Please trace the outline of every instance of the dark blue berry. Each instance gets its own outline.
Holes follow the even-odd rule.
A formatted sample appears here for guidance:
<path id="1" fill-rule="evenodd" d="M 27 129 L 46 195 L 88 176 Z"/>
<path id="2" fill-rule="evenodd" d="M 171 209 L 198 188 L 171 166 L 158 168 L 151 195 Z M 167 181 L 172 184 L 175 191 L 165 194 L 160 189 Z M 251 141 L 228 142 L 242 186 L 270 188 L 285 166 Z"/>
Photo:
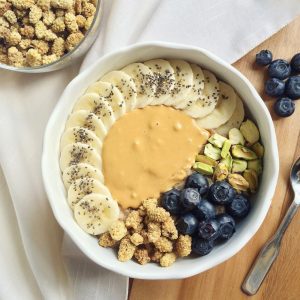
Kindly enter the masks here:
<path id="1" fill-rule="evenodd" d="M 209 219 L 211 220 L 202 221 L 199 223 L 198 230 L 198 236 L 201 238 L 208 240 L 214 240 L 218 238 L 219 236 L 219 223 L 214 219 Z"/>
<path id="2" fill-rule="evenodd" d="M 197 188 L 200 194 L 201 195 L 205 194 L 208 190 L 209 187 L 208 180 L 204 175 L 197 173 L 193 173 L 187 178 L 185 184 L 185 188 Z"/>
<path id="3" fill-rule="evenodd" d="M 196 230 L 198 226 L 198 222 L 199 223 L 197 219 L 193 214 L 189 213 L 187 213 L 179 218 L 176 225 L 177 229 L 179 233 L 184 234 L 192 235 Z"/>
<path id="4" fill-rule="evenodd" d="M 180 195 L 181 204 L 184 210 L 185 211 L 189 211 L 194 209 L 200 202 L 201 197 L 197 189 L 191 188 L 186 188 L 181 191 L 181 197 Z"/>
<path id="5" fill-rule="evenodd" d="M 291 60 L 291 67 L 293 71 L 298 73 L 299 71 L 300 73 L 300 53 L 298 53 L 294 55 Z"/>
<path id="6" fill-rule="evenodd" d="M 233 188 L 228 182 L 224 181 L 218 181 L 211 185 L 211 186 L 209 190 L 209 200 L 214 203 L 220 205 L 229 204 L 235 196 L 236 194 L 235 190 Z"/>
<path id="7" fill-rule="evenodd" d="M 230 215 L 226 214 L 221 214 L 217 216 L 217 220 L 219 224 L 219 238 L 225 240 L 226 240 L 230 239 L 235 232 L 235 222 L 233 218 Z"/>
<path id="8" fill-rule="evenodd" d="M 286 88 L 285 92 L 288 97 L 294 100 L 300 98 L 300 76 L 291 76 L 286 82 Z"/>
<path id="9" fill-rule="evenodd" d="M 248 214 L 250 210 L 250 202 L 245 196 L 241 195 L 236 195 L 236 196 L 232 201 L 231 203 L 226 206 L 226 212 L 230 215 L 235 218 L 243 218 L 248 215 Z"/>
<path id="10" fill-rule="evenodd" d="M 209 254 L 212 250 L 214 246 L 214 245 L 213 241 L 209 240 L 205 240 L 200 238 L 194 237 L 193 236 L 192 243 L 192 252 L 200 256 L 203 256 Z"/>
<path id="11" fill-rule="evenodd" d="M 285 82 L 282 80 L 275 78 L 271 78 L 267 80 L 265 84 L 265 91 L 267 95 L 272 96 L 280 96 L 284 94 L 285 86 Z"/>
<path id="12" fill-rule="evenodd" d="M 213 218 L 215 217 L 216 213 L 215 207 L 211 203 L 204 199 L 203 198 L 193 211 L 194 215 L 198 218 L 199 221 L 212 219 Z"/>
<path id="13" fill-rule="evenodd" d="M 181 191 L 177 189 L 174 188 L 169 191 L 164 193 L 162 197 L 161 203 L 164 208 L 172 214 L 179 214 L 181 210 L 180 201 L 180 197 Z"/>
<path id="14" fill-rule="evenodd" d="M 269 66 L 268 69 L 269 76 L 272 78 L 285 79 L 291 74 L 291 67 L 289 63 L 285 60 L 281 59 L 277 59 L 277 60 L 272 61 Z"/>
<path id="15" fill-rule="evenodd" d="M 260 52 L 256 54 L 256 63 L 259 65 L 265 66 L 271 63 L 272 61 L 273 56 L 271 52 L 272 51 L 266 50 L 261 50 Z"/>
<path id="16" fill-rule="evenodd" d="M 274 110 L 277 115 L 281 117 L 287 117 L 293 114 L 295 110 L 295 105 L 294 101 L 289 98 L 285 97 L 277 100 L 274 105 Z"/>

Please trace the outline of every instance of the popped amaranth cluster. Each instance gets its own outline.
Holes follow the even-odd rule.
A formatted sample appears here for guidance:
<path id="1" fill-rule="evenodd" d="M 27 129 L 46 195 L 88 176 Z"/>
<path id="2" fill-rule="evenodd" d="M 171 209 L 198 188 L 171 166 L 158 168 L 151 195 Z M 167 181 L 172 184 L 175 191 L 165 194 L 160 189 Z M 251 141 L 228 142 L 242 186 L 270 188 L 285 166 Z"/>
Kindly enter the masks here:
<path id="1" fill-rule="evenodd" d="M 35 67 L 51 63 L 55 61 L 76 47 L 84 37 L 85 33 L 90 27 L 96 11 L 97 0 L 0 0 L 0 63 L 11 65 L 17 67 Z"/>
<path id="2" fill-rule="evenodd" d="M 158 262 L 163 268 L 172 265 L 175 261 L 177 257 L 181 257 L 188 256 L 191 252 L 191 247 L 192 241 L 190 236 L 184 235 L 179 235 L 175 225 L 174 221 L 168 212 L 163 208 L 158 206 L 158 199 L 148 199 L 143 201 L 141 206 L 137 209 L 130 211 L 123 221 L 119 220 L 113 223 L 109 231 L 101 235 L 99 239 L 99 245 L 105 247 L 113 247 L 118 245 L 118 259 L 123 262 L 134 259 L 142 265 L 152 262 Z"/>

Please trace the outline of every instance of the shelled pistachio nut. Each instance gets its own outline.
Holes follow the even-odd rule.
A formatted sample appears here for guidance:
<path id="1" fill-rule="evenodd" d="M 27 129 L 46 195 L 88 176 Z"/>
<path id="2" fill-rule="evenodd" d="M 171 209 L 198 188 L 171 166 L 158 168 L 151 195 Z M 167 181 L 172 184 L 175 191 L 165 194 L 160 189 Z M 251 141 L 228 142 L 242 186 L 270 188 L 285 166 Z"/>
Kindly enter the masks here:
<path id="1" fill-rule="evenodd" d="M 217 166 L 218 162 L 215 160 L 207 156 L 202 154 L 198 154 L 196 157 L 196 162 L 200 162 L 210 165 L 214 167 Z"/>
<path id="2" fill-rule="evenodd" d="M 223 148 L 222 147 L 224 143 L 227 139 L 223 136 L 219 134 L 215 133 L 208 139 L 208 143 L 209 142 L 215 146 L 219 148 Z"/>
<path id="3" fill-rule="evenodd" d="M 251 146 L 251 148 L 256 154 L 259 158 L 262 158 L 264 154 L 264 146 L 258 142 L 256 143 L 255 144 Z"/>
<path id="4" fill-rule="evenodd" d="M 259 131 L 257 127 L 251 120 L 248 119 L 240 125 L 240 130 L 244 137 L 247 142 L 251 145 L 259 141 L 260 136 Z"/>
<path id="5" fill-rule="evenodd" d="M 251 169 L 248 169 L 244 171 L 243 176 L 247 181 L 249 184 L 249 188 L 251 193 L 255 193 L 257 191 L 258 185 L 258 176 L 257 172 Z"/>
<path id="6" fill-rule="evenodd" d="M 229 132 L 229 134 L 228 132 L 230 142 L 234 145 L 237 144 L 243 145 L 245 144 L 245 140 L 241 132 L 238 128 L 232 128 Z"/>
<path id="7" fill-rule="evenodd" d="M 216 147 L 211 144 L 210 145 L 209 143 L 205 145 L 204 152 L 205 155 L 215 160 L 219 160 L 221 157 L 221 149 L 220 149 Z"/>
<path id="8" fill-rule="evenodd" d="M 249 188 L 249 184 L 247 180 L 241 175 L 239 174 L 229 174 L 228 177 L 228 181 L 232 186 L 232 187 L 238 191 L 247 191 Z"/>
<path id="9" fill-rule="evenodd" d="M 231 145 L 232 145 L 230 141 L 229 140 L 225 140 L 225 143 L 224 141 L 223 146 L 221 152 L 221 156 L 222 158 L 226 158 L 227 156 L 230 152 Z"/>
<path id="10" fill-rule="evenodd" d="M 219 163 L 216 167 L 214 172 L 213 177 L 215 181 L 220 181 L 225 180 L 228 176 L 229 172 L 227 166 L 223 163 Z"/>
<path id="11" fill-rule="evenodd" d="M 257 159 L 257 156 L 255 152 L 244 146 L 240 145 L 233 145 L 231 149 L 233 157 L 242 159 L 247 160 L 252 160 Z"/>
<path id="12" fill-rule="evenodd" d="M 220 163 L 224 163 L 226 166 L 229 172 L 233 171 L 232 170 L 232 166 L 233 160 L 230 154 L 228 154 L 226 158 L 221 159 Z"/>
<path id="13" fill-rule="evenodd" d="M 244 172 L 247 168 L 247 161 L 238 159 L 234 159 L 232 165 L 232 170 L 230 170 L 234 173 L 240 173 Z"/>
<path id="14" fill-rule="evenodd" d="M 194 171 L 201 173 L 205 175 L 212 175 L 213 173 L 213 167 L 210 165 L 200 162 L 195 162 L 192 168 L 193 168 Z"/>
<path id="15" fill-rule="evenodd" d="M 261 174 L 263 169 L 261 160 L 259 159 L 255 159 L 257 160 L 248 161 L 247 168 L 250 169 L 254 170 L 259 175 Z"/>

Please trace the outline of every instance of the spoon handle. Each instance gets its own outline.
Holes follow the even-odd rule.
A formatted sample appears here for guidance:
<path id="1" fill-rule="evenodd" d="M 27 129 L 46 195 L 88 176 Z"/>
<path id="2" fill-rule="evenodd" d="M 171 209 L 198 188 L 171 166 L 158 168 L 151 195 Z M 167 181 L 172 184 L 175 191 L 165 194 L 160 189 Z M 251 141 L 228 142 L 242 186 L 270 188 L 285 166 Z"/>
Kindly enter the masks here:
<path id="1" fill-rule="evenodd" d="M 242 290 L 248 295 L 252 295 L 256 294 L 265 277 L 270 269 L 272 265 L 279 253 L 280 244 L 284 233 L 289 225 L 297 210 L 299 205 L 294 201 L 293 201 L 275 234 L 265 245 L 260 252 L 248 274 L 242 286 Z"/>

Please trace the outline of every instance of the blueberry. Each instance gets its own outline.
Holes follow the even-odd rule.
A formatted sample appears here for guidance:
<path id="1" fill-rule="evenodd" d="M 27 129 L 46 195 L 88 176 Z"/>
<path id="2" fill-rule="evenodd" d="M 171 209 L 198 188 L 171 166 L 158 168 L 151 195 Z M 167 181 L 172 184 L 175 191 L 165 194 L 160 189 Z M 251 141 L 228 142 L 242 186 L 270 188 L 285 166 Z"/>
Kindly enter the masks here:
<path id="1" fill-rule="evenodd" d="M 265 91 L 267 95 L 272 96 L 280 96 L 284 94 L 285 86 L 285 82 L 279 79 L 275 78 L 271 78 L 267 80 L 265 84 Z"/>
<path id="2" fill-rule="evenodd" d="M 161 203 L 164 208 L 172 214 L 179 214 L 181 209 L 180 202 L 180 190 L 174 188 L 169 191 L 164 193 L 162 197 Z"/>
<path id="3" fill-rule="evenodd" d="M 208 190 L 209 187 L 208 180 L 204 175 L 197 173 L 193 173 L 187 178 L 185 184 L 185 188 L 197 188 L 200 194 L 201 195 L 205 194 Z"/>
<path id="4" fill-rule="evenodd" d="M 230 215 L 235 218 L 243 218 L 248 215 L 248 214 L 250 210 L 250 202 L 247 198 L 242 195 L 236 195 L 236 196 L 232 201 L 231 203 L 226 206 L 226 212 Z"/>
<path id="5" fill-rule="evenodd" d="M 277 115 L 281 117 L 287 117 L 293 114 L 295 110 L 295 105 L 294 101 L 289 98 L 285 97 L 284 97 L 277 100 L 274 105 L 274 110 Z"/>
<path id="6" fill-rule="evenodd" d="M 266 50 L 261 50 L 260 52 L 256 54 L 256 63 L 259 65 L 265 66 L 271 63 L 272 61 L 273 56 L 271 52 L 272 51 Z"/>
<path id="7" fill-rule="evenodd" d="M 185 234 L 192 235 L 196 230 L 198 226 L 198 222 L 199 223 L 197 219 L 193 214 L 189 213 L 187 213 L 179 218 L 176 225 L 177 229 L 181 234 Z"/>
<path id="8" fill-rule="evenodd" d="M 291 65 L 292 70 L 295 72 L 300 72 L 300 53 L 296 53 L 298 54 L 295 54 L 292 58 L 290 63 Z"/>
<path id="9" fill-rule="evenodd" d="M 286 82 L 286 87 L 285 92 L 288 97 L 294 100 L 300 98 L 300 76 L 291 76 Z"/>
<path id="10" fill-rule="evenodd" d="M 189 211 L 193 209 L 200 203 L 201 197 L 197 189 L 191 188 L 186 188 L 181 191 L 181 195 L 180 198 L 182 206 L 185 211 Z"/>
<path id="11" fill-rule="evenodd" d="M 211 203 L 204 199 L 203 198 L 193 211 L 194 215 L 198 218 L 199 221 L 212 219 L 213 218 L 215 217 L 216 213 L 215 207 Z"/>
<path id="12" fill-rule="evenodd" d="M 229 204 L 235 196 L 236 194 L 235 190 L 232 187 L 228 182 L 224 181 L 218 181 L 211 185 L 211 186 L 209 190 L 209 200 L 214 203 L 220 205 Z"/>
<path id="13" fill-rule="evenodd" d="M 192 241 L 192 252 L 200 256 L 203 256 L 209 254 L 212 250 L 214 246 L 214 245 L 213 241 L 201 239 L 201 238 L 194 237 Z"/>
<path id="14" fill-rule="evenodd" d="M 219 238 L 225 240 L 226 240 L 230 239 L 235 232 L 235 222 L 233 218 L 229 215 L 224 213 L 217 216 L 217 220 L 219 224 Z"/>
<path id="15" fill-rule="evenodd" d="M 290 75 L 291 71 L 291 67 L 287 61 L 282 59 L 279 59 L 272 61 L 269 66 L 268 69 L 269 76 L 272 78 L 285 79 Z"/>
<path id="16" fill-rule="evenodd" d="M 218 238 L 219 236 L 219 223 L 214 219 L 209 219 L 211 220 L 202 221 L 199 223 L 198 230 L 198 236 L 201 238 L 208 240 L 214 240 Z"/>

